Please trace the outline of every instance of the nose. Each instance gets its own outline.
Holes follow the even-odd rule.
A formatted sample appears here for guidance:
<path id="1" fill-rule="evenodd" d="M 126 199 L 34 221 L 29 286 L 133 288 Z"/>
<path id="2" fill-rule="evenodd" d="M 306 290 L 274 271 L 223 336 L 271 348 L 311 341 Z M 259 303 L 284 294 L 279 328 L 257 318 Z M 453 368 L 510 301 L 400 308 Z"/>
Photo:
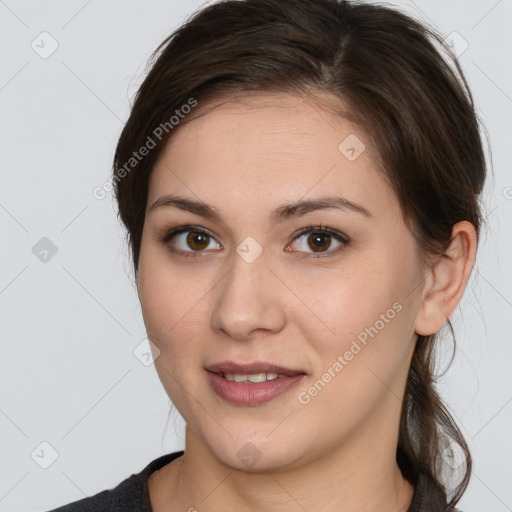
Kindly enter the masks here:
<path id="1" fill-rule="evenodd" d="M 265 251 L 253 261 L 249 263 L 236 253 L 233 258 L 232 267 L 212 291 L 215 295 L 211 321 L 212 329 L 223 336 L 239 340 L 246 340 L 254 337 L 256 332 L 263 334 L 276 333 L 283 329 L 286 322 L 285 293 L 286 288 L 273 271 L 269 269 Z"/>

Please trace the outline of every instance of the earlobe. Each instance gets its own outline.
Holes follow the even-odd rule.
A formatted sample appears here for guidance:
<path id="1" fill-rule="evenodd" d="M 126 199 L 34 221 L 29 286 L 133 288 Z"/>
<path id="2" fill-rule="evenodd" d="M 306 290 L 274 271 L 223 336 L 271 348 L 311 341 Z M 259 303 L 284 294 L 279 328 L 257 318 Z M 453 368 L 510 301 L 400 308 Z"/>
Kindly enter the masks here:
<path id="1" fill-rule="evenodd" d="M 477 235 L 474 226 L 467 221 L 460 221 L 454 225 L 450 244 L 444 254 L 440 255 L 429 270 L 425 282 L 422 301 L 415 325 L 415 332 L 420 335 L 427 336 L 440 331 L 461 300 L 475 261 L 477 244 Z"/>

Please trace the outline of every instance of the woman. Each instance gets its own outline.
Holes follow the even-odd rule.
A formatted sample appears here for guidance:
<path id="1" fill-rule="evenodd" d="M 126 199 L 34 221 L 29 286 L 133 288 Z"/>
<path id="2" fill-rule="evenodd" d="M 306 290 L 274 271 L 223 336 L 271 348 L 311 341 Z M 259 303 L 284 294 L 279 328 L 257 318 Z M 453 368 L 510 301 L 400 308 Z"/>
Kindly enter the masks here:
<path id="1" fill-rule="evenodd" d="M 434 388 L 433 355 L 437 335 L 461 300 L 475 261 L 481 218 L 478 202 L 487 173 L 471 94 L 456 60 L 448 61 L 441 38 L 416 21 L 392 8 L 330 0 L 225 0 L 204 8 L 159 46 L 151 69 L 139 90 L 116 150 L 113 177 L 120 217 L 127 228 L 143 315 L 161 383 L 186 422 L 186 449 L 158 458 L 114 488 L 55 510 L 215 511 L 220 510 L 453 511 L 469 481 L 471 460 L 467 444 Z"/>

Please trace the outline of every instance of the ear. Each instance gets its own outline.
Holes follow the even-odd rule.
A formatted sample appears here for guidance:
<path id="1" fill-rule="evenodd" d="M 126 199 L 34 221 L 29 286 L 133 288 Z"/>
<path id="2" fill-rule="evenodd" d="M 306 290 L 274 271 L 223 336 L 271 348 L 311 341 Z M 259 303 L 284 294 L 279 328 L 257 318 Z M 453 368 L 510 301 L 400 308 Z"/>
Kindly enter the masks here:
<path id="1" fill-rule="evenodd" d="M 428 271 L 422 293 L 422 302 L 415 323 L 415 332 L 420 335 L 427 336 L 440 331 L 460 301 L 465 289 L 475 261 L 477 245 L 477 235 L 474 225 L 467 221 L 460 221 L 453 226 L 450 245 L 444 254 L 440 255 Z"/>

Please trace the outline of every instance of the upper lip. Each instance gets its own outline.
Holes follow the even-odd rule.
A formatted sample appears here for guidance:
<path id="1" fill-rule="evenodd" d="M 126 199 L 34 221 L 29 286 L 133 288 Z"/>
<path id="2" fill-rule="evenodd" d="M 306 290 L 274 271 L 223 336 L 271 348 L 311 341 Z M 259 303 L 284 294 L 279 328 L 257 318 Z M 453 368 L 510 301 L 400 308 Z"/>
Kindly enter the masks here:
<path id="1" fill-rule="evenodd" d="M 219 374 L 223 373 L 226 374 L 246 374 L 269 373 L 273 373 L 290 376 L 307 373 L 303 371 L 287 368 L 267 362 L 239 363 L 231 361 L 224 361 L 209 366 L 205 368 L 207 371 Z"/>

